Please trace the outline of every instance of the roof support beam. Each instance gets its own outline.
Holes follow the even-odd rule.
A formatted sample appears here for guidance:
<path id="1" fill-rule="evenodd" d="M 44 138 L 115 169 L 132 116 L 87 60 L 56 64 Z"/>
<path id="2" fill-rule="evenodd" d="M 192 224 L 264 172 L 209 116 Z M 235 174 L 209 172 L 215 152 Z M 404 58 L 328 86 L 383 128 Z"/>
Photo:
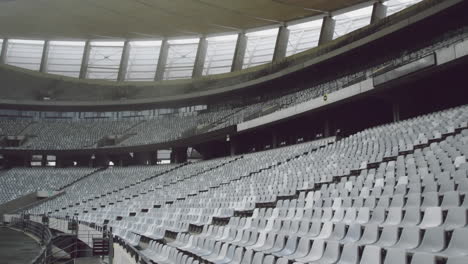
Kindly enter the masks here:
<path id="1" fill-rule="evenodd" d="M 9 40 L 8 39 L 4 39 L 2 44 L 2 48 L 0 56 L 0 63 L 2 64 L 6 64 L 7 55 L 8 49 L 8 44 Z"/>
<path id="2" fill-rule="evenodd" d="M 247 44 L 247 37 L 245 33 L 246 32 L 243 32 L 238 34 L 238 36 L 234 55 L 231 70 L 231 72 L 241 70 L 243 66 L 244 60 Z"/>
<path id="3" fill-rule="evenodd" d="M 124 81 L 126 76 L 128 65 L 129 56 L 130 52 L 130 43 L 127 39 L 124 44 L 121 58 L 117 80 L 118 81 Z"/>
<path id="4" fill-rule="evenodd" d="M 199 41 L 198 47 L 193 70 L 192 77 L 193 78 L 201 77 L 202 76 L 205 62 L 207 53 L 208 42 L 205 36 L 203 36 Z"/>
<path id="5" fill-rule="evenodd" d="M 168 57 L 169 48 L 169 44 L 167 39 L 162 40 L 162 44 L 160 49 L 160 53 L 159 57 L 156 71 L 155 76 L 155 81 L 159 81 L 163 80 L 164 76 L 165 69 Z"/>
<path id="6" fill-rule="evenodd" d="M 49 50 L 50 42 L 49 40 L 45 40 L 43 47 L 42 57 L 41 60 L 40 69 L 39 71 L 43 73 L 46 73 L 47 71 L 48 62 Z"/>
<path id="7" fill-rule="evenodd" d="M 283 59 L 286 55 L 288 44 L 290 32 L 288 28 L 285 26 L 281 26 L 279 29 L 277 37 L 274 51 L 273 56 L 273 62 Z"/>
<path id="8" fill-rule="evenodd" d="M 85 44 L 83 56 L 81 66 L 79 77 L 81 79 L 85 79 L 87 75 L 89 59 L 90 55 L 91 47 L 91 43 L 88 39 Z"/>
<path id="9" fill-rule="evenodd" d="M 382 19 L 386 17 L 387 13 L 387 6 L 382 3 L 382 1 L 378 1 L 373 4 L 373 8 L 371 18 L 371 24 L 375 23 Z"/>
<path id="10" fill-rule="evenodd" d="M 333 40 L 334 33 L 336 21 L 330 16 L 325 16 L 323 19 L 323 21 L 319 39 L 318 45 L 321 45 L 330 41 Z"/>

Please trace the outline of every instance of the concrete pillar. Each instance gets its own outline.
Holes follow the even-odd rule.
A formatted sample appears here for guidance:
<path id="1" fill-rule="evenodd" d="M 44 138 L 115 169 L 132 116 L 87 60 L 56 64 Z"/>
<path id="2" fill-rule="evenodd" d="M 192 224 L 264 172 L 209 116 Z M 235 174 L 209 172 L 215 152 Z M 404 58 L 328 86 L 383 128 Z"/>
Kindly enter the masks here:
<path id="1" fill-rule="evenodd" d="M 158 81 L 163 80 L 164 76 L 165 68 L 167 61 L 169 49 L 169 44 L 167 40 L 168 39 L 164 39 L 161 46 L 160 51 L 157 67 L 155 75 L 155 81 Z"/>
<path id="2" fill-rule="evenodd" d="M 278 33 L 277 37 L 274 51 L 273 56 L 273 62 L 283 59 L 286 55 L 288 44 L 290 31 L 289 30 L 286 26 L 281 26 Z"/>
<path id="3" fill-rule="evenodd" d="M 43 48 L 42 56 L 41 60 L 40 69 L 39 71 L 43 73 L 47 72 L 48 57 L 49 53 L 49 44 L 50 44 L 49 40 L 45 40 Z"/>
<path id="4" fill-rule="evenodd" d="M 116 166 L 122 167 L 126 164 L 124 164 L 124 160 L 126 160 L 124 155 L 118 155 L 116 158 L 116 162 L 114 162 L 115 167 Z"/>
<path id="5" fill-rule="evenodd" d="M 206 39 L 206 37 L 202 37 L 199 42 L 193 70 L 192 77 L 193 78 L 201 77 L 203 73 L 204 66 L 207 53 L 208 43 Z"/>
<path id="6" fill-rule="evenodd" d="M 187 147 L 183 147 L 179 149 L 178 149 L 176 153 L 176 162 L 179 163 L 183 163 L 187 162 L 187 157 L 188 159 L 187 152 L 188 148 Z"/>
<path id="7" fill-rule="evenodd" d="M 393 122 L 397 122 L 400 121 L 400 107 L 399 103 L 393 103 L 392 105 L 393 121 Z"/>
<path id="8" fill-rule="evenodd" d="M 56 165 L 55 167 L 57 168 L 61 168 L 63 167 L 62 165 L 62 161 L 61 157 L 57 156 L 56 157 L 56 161 L 55 159 Z"/>
<path id="9" fill-rule="evenodd" d="M 178 148 L 173 148 L 171 154 L 171 163 L 183 163 L 187 161 L 187 147 L 176 147 Z"/>
<path id="10" fill-rule="evenodd" d="M 233 156 L 237 154 L 239 150 L 238 147 L 238 142 L 237 138 L 231 137 L 230 138 L 230 155 Z"/>
<path id="11" fill-rule="evenodd" d="M 173 148 L 170 154 L 170 161 L 172 164 L 177 163 L 176 160 L 175 154 L 175 150 Z"/>
<path id="12" fill-rule="evenodd" d="M 387 11 L 387 6 L 385 5 L 380 1 L 373 3 L 373 8 L 371 18 L 371 24 L 375 23 L 382 19 L 386 17 Z"/>
<path id="13" fill-rule="evenodd" d="M 90 41 L 88 39 L 85 44 L 83 56 L 80 71 L 79 78 L 81 79 L 85 79 L 87 74 L 89 58 L 90 57 L 91 45 Z"/>
<path id="14" fill-rule="evenodd" d="M 47 164 L 47 155 L 45 154 L 43 154 L 41 160 L 41 166 L 45 167 Z"/>
<path id="15" fill-rule="evenodd" d="M 129 57 L 130 51 L 130 43 L 127 39 L 124 44 L 121 58 L 118 75 L 117 80 L 118 81 L 124 81 L 126 76 L 128 64 Z"/>
<path id="16" fill-rule="evenodd" d="M 238 37 L 237 41 L 234 55 L 231 70 L 231 72 L 241 70 L 243 66 L 244 60 L 247 44 L 247 37 L 245 33 L 246 32 L 238 33 Z"/>
<path id="17" fill-rule="evenodd" d="M 151 152 L 136 152 L 138 153 L 134 153 L 134 160 L 136 165 L 152 165 L 152 157 Z"/>
<path id="18" fill-rule="evenodd" d="M 62 168 L 69 167 L 73 166 L 73 161 L 71 157 L 63 156 L 56 156 L 56 167 Z"/>
<path id="19" fill-rule="evenodd" d="M 153 151 L 151 154 L 151 165 L 156 165 L 158 160 L 158 151 L 156 150 L 157 151 Z"/>
<path id="20" fill-rule="evenodd" d="M 323 21 L 319 39 L 318 45 L 320 45 L 328 42 L 332 40 L 333 40 L 334 33 L 335 27 L 335 21 L 331 16 L 327 16 L 323 18 Z"/>
<path id="21" fill-rule="evenodd" d="M 278 146 L 278 135 L 276 131 L 272 131 L 272 148 L 277 148 Z"/>
<path id="22" fill-rule="evenodd" d="M 23 160 L 23 167 L 31 167 L 31 157 L 24 157 Z"/>
<path id="23" fill-rule="evenodd" d="M 5 64 L 6 63 L 8 48 L 8 44 L 9 40 L 8 39 L 4 39 L 2 45 L 2 49 L 0 55 L 0 62 L 1 64 Z"/>
<path id="24" fill-rule="evenodd" d="M 324 123 L 324 130 L 323 137 L 325 137 L 325 138 L 330 136 L 330 122 L 327 118 Z"/>

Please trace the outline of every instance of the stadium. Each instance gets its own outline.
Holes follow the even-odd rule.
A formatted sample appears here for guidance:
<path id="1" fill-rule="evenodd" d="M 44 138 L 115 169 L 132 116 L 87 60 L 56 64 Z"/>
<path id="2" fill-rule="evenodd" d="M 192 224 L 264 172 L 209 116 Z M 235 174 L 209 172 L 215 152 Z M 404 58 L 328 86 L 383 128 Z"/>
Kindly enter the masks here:
<path id="1" fill-rule="evenodd" d="M 135 0 L 67 1 L 0 0 L 0 264 L 315 264 L 468 264 L 468 100 L 467 79 L 468 59 L 468 0 L 171 0 Z"/>

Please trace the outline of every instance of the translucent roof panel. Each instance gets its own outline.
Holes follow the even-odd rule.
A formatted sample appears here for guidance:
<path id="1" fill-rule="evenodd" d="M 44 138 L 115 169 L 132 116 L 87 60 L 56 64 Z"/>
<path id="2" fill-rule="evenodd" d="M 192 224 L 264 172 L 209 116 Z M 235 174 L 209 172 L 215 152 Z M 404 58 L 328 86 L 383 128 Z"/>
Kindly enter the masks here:
<path id="1" fill-rule="evenodd" d="M 272 60 L 278 33 L 278 28 L 273 29 L 265 30 L 247 33 L 247 45 L 244 59 L 243 68 L 247 68 L 271 62 Z"/>
<path id="2" fill-rule="evenodd" d="M 234 55 L 238 35 L 227 35 L 223 36 L 207 38 L 208 45 L 206 58 L 203 71 L 203 75 L 218 74 L 223 73 L 230 72 Z"/>
<path id="3" fill-rule="evenodd" d="M 83 55 L 84 50 L 85 42 L 69 41 L 51 41 L 49 44 L 49 48 L 47 66 L 46 72 L 50 73 L 72 77 L 79 77 Z"/>
<path id="4" fill-rule="evenodd" d="M 322 19 L 318 19 L 320 20 L 316 20 L 304 23 L 294 25 L 287 27 L 290 31 L 286 57 L 306 50 L 314 47 L 318 45 L 319 38 L 322 24 Z"/>
<path id="5" fill-rule="evenodd" d="M 369 7 L 365 7 L 339 15 L 335 16 L 334 18 L 336 22 L 335 26 L 334 39 L 349 33 L 353 31 L 363 27 L 369 25 L 370 23 L 372 12 L 372 6 L 367 6 Z"/>
<path id="6" fill-rule="evenodd" d="M 195 61 L 197 51 L 198 47 L 199 39 L 185 39 L 183 40 L 173 40 L 168 42 L 169 46 L 168 57 L 166 63 L 164 75 L 164 80 L 184 79 L 192 78 L 193 69 Z"/>
<path id="7" fill-rule="evenodd" d="M 155 76 L 156 69 L 159 57 L 161 46 L 162 41 L 134 41 L 130 43 L 130 48 L 129 57 L 125 79 L 131 81 L 153 81 Z"/>
<path id="8" fill-rule="evenodd" d="M 8 41 L 8 50 L 7 54 L 6 63 L 7 64 L 32 70 L 39 70 L 41 62 L 42 56 L 43 51 L 44 41 L 28 40 L 18 40 L 12 39 Z"/>
<path id="9" fill-rule="evenodd" d="M 89 59 L 88 64 L 87 74 L 86 78 L 92 79 L 96 79 L 117 80 L 121 58 L 122 55 L 124 42 L 91 42 L 91 46 Z"/>
<path id="10" fill-rule="evenodd" d="M 387 16 L 391 15 L 422 1 L 423 0 L 390 0 L 386 2 L 383 3 L 388 7 L 387 10 Z"/>

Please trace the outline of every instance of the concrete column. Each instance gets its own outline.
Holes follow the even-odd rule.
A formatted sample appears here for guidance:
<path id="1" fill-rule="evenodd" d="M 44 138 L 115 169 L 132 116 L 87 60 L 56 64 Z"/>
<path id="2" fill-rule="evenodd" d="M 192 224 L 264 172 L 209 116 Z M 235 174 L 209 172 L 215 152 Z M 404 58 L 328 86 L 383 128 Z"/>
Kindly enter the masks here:
<path id="1" fill-rule="evenodd" d="M 323 21 L 318 44 L 319 45 L 326 43 L 332 40 L 333 40 L 335 25 L 335 21 L 331 16 L 327 16 L 323 18 Z"/>
<path id="2" fill-rule="evenodd" d="M 330 136 L 330 122 L 327 118 L 324 123 L 324 130 L 323 137 L 325 137 L 325 138 Z"/>
<path id="3" fill-rule="evenodd" d="M 172 164 L 177 163 L 176 160 L 176 156 L 175 151 L 173 148 L 170 154 L 170 161 Z"/>
<path id="4" fill-rule="evenodd" d="M 276 131 L 272 131 L 272 148 L 277 148 L 278 146 L 278 135 Z"/>
<path id="5" fill-rule="evenodd" d="M 178 148 L 173 148 L 171 154 L 171 163 L 183 163 L 187 161 L 187 147 L 176 147 Z"/>
<path id="6" fill-rule="evenodd" d="M 117 80 L 118 81 L 124 81 L 126 76 L 128 64 L 129 57 L 130 51 L 130 43 L 127 39 L 124 44 L 121 58 L 118 75 Z"/>
<path id="7" fill-rule="evenodd" d="M 371 24 L 375 23 L 382 19 L 386 17 L 387 11 L 387 6 L 385 5 L 380 1 L 373 3 L 373 8 L 371 18 Z"/>
<path id="8" fill-rule="evenodd" d="M 56 168 L 60 168 L 64 167 L 62 165 L 62 158 L 58 156 L 56 156 L 56 162 L 55 160 L 56 164 L 55 168 L 56 166 Z"/>
<path id="9" fill-rule="evenodd" d="M 69 167 L 73 166 L 73 159 L 72 161 L 71 157 L 63 156 L 56 156 L 56 167 L 61 168 Z"/>
<path id="10" fill-rule="evenodd" d="M 230 139 L 230 155 L 233 156 L 237 154 L 239 150 L 238 147 L 238 142 L 237 138 L 235 138 L 231 136 Z"/>
<path id="11" fill-rule="evenodd" d="M 43 154 L 41 160 L 41 166 L 45 167 L 47 164 L 47 155 L 45 154 Z"/>
<path id="12" fill-rule="evenodd" d="M 193 78 L 201 77 L 202 76 L 205 62 L 207 53 L 208 41 L 207 43 L 206 37 L 202 37 L 199 42 L 193 70 L 192 77 Z"/>
<path id="13" fill-rule="evenodd" d="M 238 37 L 237 41 L 234 55 L 231 70 L 231 72 L 241 70 L 243 66 L 244 59 L 247 45 L 247 37 L 245 33 L 246 32 L 238 33 Z"/>
<path id="14" fill-rule="evenodd" d="M 187 147 L 183 147 L 179 149 L 178 148 L 176 155 L 176 162 L 179 163 L 183 163 L 187 162 L 187 157 L 188 159 L 187 152 L 188 148 Z"/>
<path id="15" fill-rule="evenodd" d="M 48 57 L 49 53 L 49 40 L 45 40 L 43 48 L 42 56 L 41 60 L 40 69 L 39 71 L 43 73 L 47 72 Z"/>
<path id="16" fill-rule="evenodd" d="M 290 31 L 289 30 L 286 26 L 280 26 L 276 41 L 275 48 L 273 56 L 273 62 L 283 59 L 286 55 L 288 44 Z"/>
<path id="17" fill-rule="evenodd" d="M 400 107 L 399 103 L 393 103 L 392 105 L 393 121 L 393 122 L 397 122 L 400 121 Z"/>
<path id="18" fill-rule="evenodd" d="M 89 58 L 90 57 L 91 45 L 89 40 L 87 40 L 84 49 L 84 51 L 81 65 L 79 77 L 81 79 L 85 79 L 87 74 Z"/>
<path id="19" fill-rule="evenodd" d="M 123 155 L 118 155 L 116 161 L 118 162 L 114 162 L 114 165 L 121 167 L 125 166 L 124 165 L 124 160 L 126 160 L 126 157 Z"/>
<path id="20" fill-rule="evenodd" d="M 158 81 L 163 80 L 164 76 L 165 68 L 167 61 L 169 49 L 169 44 L 166 38 L 162 42 L 157 67 L 155 75 L 155 81 Z"/>
<path id="21" fill-rule="evenodd" d="M 31 167 L 31 163 L 32 157 L 30 156 L 26 156 L 28 157 L 24 157 L 23 162 L 23 166 L 26 167 Z"/>
<path id="22" fill-rule="evenodd" d="M 0 56 L 0 62 L 1 64 L 5 64 L 6 63 L 8 48 L 8 44 L 9 40 L 8 39 L 4 39 L 2 44 L 2 48 Z"/>
<path id="23" fill-rule="evenodd" d="M 134 158 L 136 166 L 137 165 L 152 165 L 152 153 L 150 152 L 136 152 L 138 153 L 134 153 Z"/>

